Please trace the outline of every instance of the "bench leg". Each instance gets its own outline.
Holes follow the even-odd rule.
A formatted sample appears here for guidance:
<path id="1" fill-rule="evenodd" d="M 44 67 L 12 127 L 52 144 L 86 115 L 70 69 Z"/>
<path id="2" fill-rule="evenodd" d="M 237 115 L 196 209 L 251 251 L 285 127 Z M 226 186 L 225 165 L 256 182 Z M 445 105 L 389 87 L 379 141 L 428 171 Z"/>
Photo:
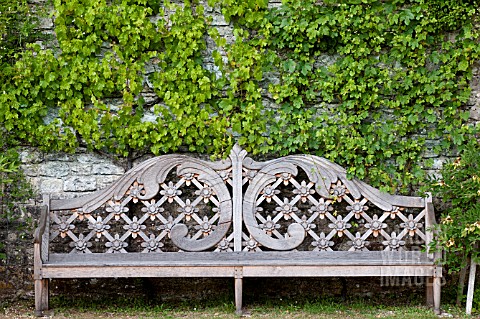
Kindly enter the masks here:
<path id="1" fill-rule="evenodd" d="M 428 307 L 434 307 L 433 281 L 433 277 L 426 277 L 426 303 Z"/>
<path id="2" fill-rule="evenodd" d="M 243 282 L 243 278 L 235 278 L 235 299 L 236 313 L 237 315 L 241 315 L 242 313 L 242 296 Z"/>
<path id="3" fill-rule="evenodd" d="M 441 292 L 441 277 L 434 277 L 433 280 L 433 292 L 434 310 L 435 314 L 439 315 L 440 314 L 441 314 L 440 306 Z"/>
<path id="4" fill-rule="evenodd" d="M 47 279 L 39 279 L 35 280 L 35 315 L 38 316 L 43 316 L 43 311 L 48 310 L 49 306 L 49 280 Z"/>

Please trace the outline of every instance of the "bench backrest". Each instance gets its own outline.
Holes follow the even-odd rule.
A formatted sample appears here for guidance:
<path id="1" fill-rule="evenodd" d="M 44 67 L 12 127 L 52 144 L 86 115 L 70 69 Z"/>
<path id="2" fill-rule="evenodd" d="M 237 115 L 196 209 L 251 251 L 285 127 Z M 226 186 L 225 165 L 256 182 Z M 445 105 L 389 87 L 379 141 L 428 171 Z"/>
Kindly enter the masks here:
<path id="1" fill-rule="evenodd" d="M 235 145 L 226 161 L 210 162 L 183 155 L 166 155 L 152 158 L 133 168 L 108 188 L 79 198 L 58 200 L 44 198 L 49 208 L 46 234 L 43 241 L 53 252 L 76 253 L 94 253 L 103 252 L 116 253 L 139 252 L 151 253 L 169 251 L 216 251 L 313 250 L 329 251 L 342 250 L 418 250 L 432 240 L 429 229 L 435 221 L 431 198 L 389 195 L 355 179 L 347 179 L 345 169 L 323 158 L 309 155 L 294 155 L 259 163 L 248 157 L 246 151 Z M 43 249 L 44 259 L 48 259 L 48 249 Z"/>

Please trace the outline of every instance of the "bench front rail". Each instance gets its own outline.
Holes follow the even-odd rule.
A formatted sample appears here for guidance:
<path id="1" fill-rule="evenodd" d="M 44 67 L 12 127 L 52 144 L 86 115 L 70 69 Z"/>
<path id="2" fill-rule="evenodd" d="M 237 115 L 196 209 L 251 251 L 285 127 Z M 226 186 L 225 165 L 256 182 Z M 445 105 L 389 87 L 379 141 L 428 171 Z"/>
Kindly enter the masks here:
<path id="1" fill-rule="evenodd" d="M 242 307 L 242 277 L 380 276 L 427 276 L 427 301 L 439 313 L 441 268 L 435 263 L 437 255 L 422 251 L 432 240 L 431 226 L 436 222 L 431 198 L 388 195 L 356 179 L 348 180 L 343 168 L 323 158 L 309 155 L 294 155 L 263 162 L 253 161 L 241 147 L 235 146 L 227 160 L 211 162 L 183 155 L 166 155 L 150 159 L 133 168 L 108 188 L 79 198 L 57 200 L 44 196 L 44 207 L 35 236 L 35 287 L 37 316 L 48 308 L 48 283 L 50 278 L 149 277 L 235 277 L 235 302 L 238 313 Z"/>

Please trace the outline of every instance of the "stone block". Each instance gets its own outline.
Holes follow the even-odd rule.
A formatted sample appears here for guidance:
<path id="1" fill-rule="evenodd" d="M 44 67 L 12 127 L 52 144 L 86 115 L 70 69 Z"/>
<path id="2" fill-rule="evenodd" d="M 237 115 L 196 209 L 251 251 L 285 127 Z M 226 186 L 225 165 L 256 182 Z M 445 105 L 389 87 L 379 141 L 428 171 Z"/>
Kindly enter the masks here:
<path id="1" fill-rule="evenodd" d="M 335 54 L 333 55 L 323 54 L 321 54 L 316 58 L 316 62 L 314 63 L 314 67 L 317 68 L 323 67 L 327 67 L 335 63 L 340 56 Z"/>
<path id="2" fill-rule="evenodd" d="M 97 187 L 96 178 L 92 176 L 71 176 L 64 181 L 63 186 L 63 191 L 72 192 L 78 192 L 93 191 L 97 189 Z"/>
<path id="3" fill-rule="evenodd" d="M 281 2 L 273 1 L 269 1 L 268 6 L 269 9 L 278 8 L 282 6 L 282 3 Z"/>
<path id="4" fill-rule="evenodd" d="M 215 74 L 215 75 L 217 79 L 222 77 L 222 73 L 219 68 L 219 67 L 215 65 L 212 63 L 208 63 L 204 65 L 204 68 L 209 71 Z"/>
<path id="5" fill-rule="evenodd" d="M 102 176 L 97 176 L 96 178 L 97 188 L 99 189 L 103 189 L 111 185 L 117 180 L 119 179 L 119 176 L 113 175 L 104 175 Z"/>
<path id="6" fill-rule="evenodd" d="M 63 191 L 63 182 L 61 179 L 55 178 L 43 178 L 45 179 L 41 179 L 38 186 L 40 194 L 41 193 L 58 193 Z"/>
<path id="7" fill-rule="evenodd" d="M 434 170 L 440 170 L 443 166 L 443 164 L 448 160 L 446 159 L 448 158 L 444 157 L 433 158 L 433 163 L 431 168 Z"/>
<path id="8" fill-rule="evenodd" d="M 422 153 L 422 157 L 427 159 L 430 158 L 435 158 L 439 157 L 439 154 L 435 153 L 433 149 L 437 146 L 441 145 L 439 140 L 426 140 L 425 145 L 426 148 L 423 154 Z"/>
<path id="9" fill-rule="evenodd" d="M 39 166 L 39 175 L 42 176 L 60 178 L 68 175 L 70 171 L 68 163 L 62 162 L 52 161 L 54 162 L 48 162 L 44 164 Z"/>
<path id="10" fill-rule="evenodd" d="M 44 157 L 42 153 L 38 151 L 30 149 L 24 149 L 19 153 L 21 162 L 25 164 L 30 164 L 41 163 L 44 159 Z"/>
<path id="11" fill-rule="evenodd" d="M 226 40 L 228 44 L 233 44 L 235 41 L 235 37 L 233 33 L 233 27 L 229 25 L 227 26 L 217 26 L 220 36 L 224 37 Z"/>
<path id="12" fill-rule="evenodd" d="M 154 93 L 142 93 L 143 98 L 146 105 L 153 105 L 159 100 L 158 96 Z"/>
<path id="13" fill-rule="evenodd" d="M 145 84 L 147 85 L 148 89 L 149 89 L 153 90 L 155 87 L 148 77 L 146 77 L 145 80 Z"/>
<path id="14" fill-rule="evenodd" d="M 39 170 L 38 164 L 32 164 L 28 165 L 21 165 L 21 169 L 25 175 L 26 176 L 30 177 L 34 177 L 38 176 Z"/>
<path id="15" fill-rule="evenodd" d="M 480 120 L 480 98 L 477 102 L 477 104 L 470 109 L 470 118 L 474 120 Z"/>
<path id="16" fill-rule="evenodd" d="M 52 29 L 54 26 L 53 20 L 51 18 L 45 17 L 40 17 L 38 20 L 39 23 L 38 28 L 41 29 Z"/>
<path id="17" fill-rule="evenodd" d="M 94 164 L 92 167 L 92 174 L 99 175 L 122 175 L 125 171 L 123 168 L 110 163 L 100 163 L 98 164 Z"/>
<path id="18" fill-rule="evenodd" d="M 71 174 L 76 175 L 90 175 L 92 172 L 92 164 L 90 164 L 74 162 L 70 164 L 70 170 Z"/>
<path id="19" fill-rule="evenodd" d="M 70 155 L 72 154 L 58 153 L 53 153 L 51 154 L 46 154 L 45 159 L 47 161 L 57 161 L 70 162 L 74 161 L 74 156 Z"/>
<path id="20" fill-rule="evenodd" d="M 145 112 L 142 118 L 141 119 L 142 123 L 147 122 L 149 122 L 156 123 L 159 116 L 149 112 Z"/>
<path id="21" fill-rule="evenodd" d="M 159 71 L 160 69 L 157 64 L 156 64 L 149 62 L 145 64 L 145 73 L 148 75 L 155 72 Z"/>
<path id="22" fill-rule="evenodd" d="M 101 162 L 101 159 L 90 154 L 80 154 L 79 156 L 78 154 L 77 161 L 80 163 L 86 164 L 89 163 L 97 163 Z"/>
<path id="23" fill-rule="evenodd" d="M 124 102 L 122 99 L 118 98 L 108 98 L 110 99 L 105 99 L 105 104 L 109 107 L 111 111 L 119 111 L 123 106 Z"/>
<path id="24" fill-rule="evenodd" d="M 219 15 L 213 14 L 215 15 L 211 15 L 212 19 L 212 21 L 211 25 L 214 26 L 228 26 L 229 24 L 225 19 L 223 15 Z"/>
<path id="25" fill-rule="evenodd" d="M 37 177 L 33 177 L 27 176 L 26 178 L 29 183 L 32 187 L 37 193 L 41 194 L 40 190 L 42 181 L 43 181 L 43 178 Z"/>

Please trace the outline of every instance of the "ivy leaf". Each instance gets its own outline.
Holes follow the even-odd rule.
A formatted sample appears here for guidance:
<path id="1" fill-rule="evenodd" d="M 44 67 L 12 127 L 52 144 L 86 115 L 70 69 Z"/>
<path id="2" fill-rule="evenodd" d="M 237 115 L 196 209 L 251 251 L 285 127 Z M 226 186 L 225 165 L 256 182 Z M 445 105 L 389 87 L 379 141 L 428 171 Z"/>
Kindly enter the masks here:
<path id="1" fill-rule="evenodd" d="M 302 65 L 301 69 L 301 73 L 305 76 L 312 70 L 312 65 L 308 63 L 306 63 Z"/>
<path id="2" fill-rule="evenodd" d="M 458 65 L 458 69 L 461 71 L 465 71 L 467 70 L 469 66 L 468 61 L 464 60 L 462 60 Z"/>
<path id="3" fill-rule="evenodd" d="M 400 14 L 400 20 L 404 22 L 407 26 L 408 25 L 410 24 L 410 20 L 413 20 L 415 17 L 413 13 L 408 9 L 404 9 Z"/>
<path id="4" fill-rule="evenodd" d="M 460 112 L 460 117 L 463 121 L 467 121 L 470 117 L 470 112 L 468 111 L 463 111 L 465 112 Z"/>
<path id="5" fill-rule="evenodd" d="M 290 72 L 288 73 L 293 73 L 295 71 L 297 63 L 294 61 L 290 59 L 290 60 L 285 61 L 283 65 L 285 71 Z"/>

